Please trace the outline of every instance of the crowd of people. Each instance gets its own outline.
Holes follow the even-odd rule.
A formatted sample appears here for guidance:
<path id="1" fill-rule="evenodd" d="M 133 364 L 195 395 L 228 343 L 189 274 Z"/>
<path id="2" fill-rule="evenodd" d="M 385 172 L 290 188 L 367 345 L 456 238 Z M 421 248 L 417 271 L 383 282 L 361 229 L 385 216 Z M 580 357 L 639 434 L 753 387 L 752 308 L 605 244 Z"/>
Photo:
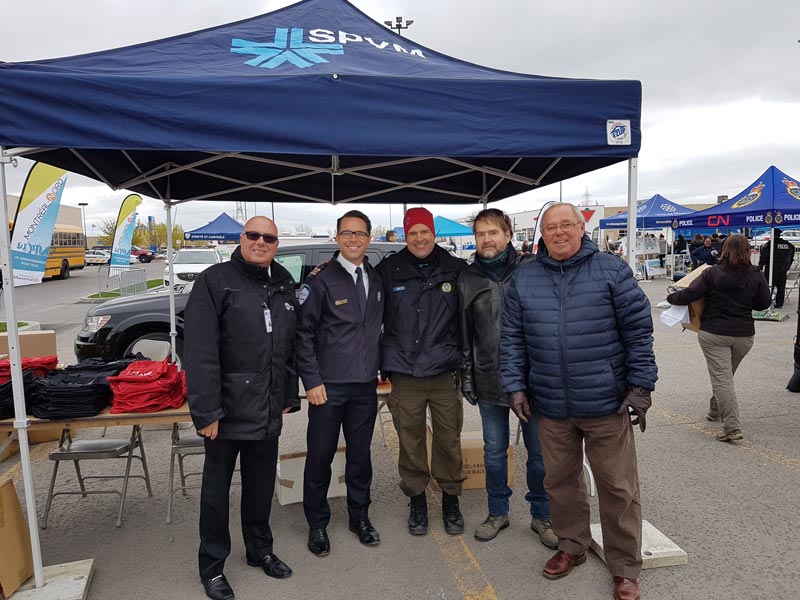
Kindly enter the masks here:
<path id="1" fill-rule="evenodd" d="M 657 378 L 650 304 L 626 263 L 601 251 L 585 234 L 585 221 L 574 205 L 557 202 L 544 213 L 536 255 L 514 250 L 512 223 L 503 211 L 487 208 L 474 217 L 475 260 L 470 264 L 436 245 L 433 217 L 426 208 L 411 208 L 404 216 L 405 247 L 372 266 L 365 254 L 373 235 L 369 217 L 356 209 L 346 212 L 336 223 L 337 254 L 313 270 L 298 290 L 289 272 L 274 259 L 279 240 L 275 222 L 261 216 L 248 220 L 230 261 L 206 269 L 195 284 L 185 311 L 185 365 L 190 412 L 206 450 L 201 496 L 199 574 L 208 597 L 217 600 L 235 597 L 223 571 L 231 546 L 229 530 L 229 487 L 237 456 L 241 463 L 243 531 L 247 563 L 275 578 L 289 577 L 293 570 L 275 554 L 269 521 L 283 413 L 300 410 L 298 377 L 308 400 L 307 455 L 303 483 L 303 506 L 308 526 L 308 550 L 318 557 L 330 554 L 333 545 L 327 530 L 332 515 L 326 496 L 340 431 L 346 439 L 347 512 L 350 531 L 367 547 L 380 544 L 380 534 L 370 519 L 372 468 L 370 450 L 377 411 L 377 376 L 392 382 L 387 402 L 399 440 L 399 486 L 408 504 L 408 534 L 423 535 L 430 531 L 428 485 L 433 479 L 441 491 L 441 526 L 450 535 L 463 534 L 465 526 L 459 503 L 464 477 L 460 444 L 464 400 L 478 407 L 483 428 L 487 515 L 473 533 L 478 541 L 492 540 L 509 526 L 508 446 L 510 410 L 518 417 L 527 451 L 525 497 L 530 507 L 530 528 L 544 545 L 556 550 L 541 571 L 549 580 L 564 577 L 584 562 L 591 540 L 588 496 L 583 474 L 584 450 L 597 484 L 606 563 L 613 578 L 613 597 L 619 600 L 639 599 L 642 519 L 633 426 L 644 432 Z M 752 309 L 770 305 L 767 281 L 750 262 L 749 243 L 735 234 L 719 247 L 712 238 L 675 242 L 712 267 L 690 287 L 669 297 L 676 305 L 706 298 L 699 339 L 713 383 L 707 418 L 722 421 L 721 442 L 742 439 L 732 376 L 753 343 Z M 779 239 L 774 240 L 775 271 L 783 269 L 784 249 Z M 430 458 L 426 440 L 426 413 L 431 415 Z"/>

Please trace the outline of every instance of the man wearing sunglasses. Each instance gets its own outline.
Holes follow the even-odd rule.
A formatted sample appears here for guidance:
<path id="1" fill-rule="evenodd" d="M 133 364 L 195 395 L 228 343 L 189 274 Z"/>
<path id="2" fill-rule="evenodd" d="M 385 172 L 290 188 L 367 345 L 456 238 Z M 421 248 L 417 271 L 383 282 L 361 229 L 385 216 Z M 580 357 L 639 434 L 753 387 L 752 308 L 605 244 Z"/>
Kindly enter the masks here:
<path id="1" fill-rule="evenodd" d="M 383 291 L 381 281 L 365 256 L 371 237 L 371 222 L 363 212 L 351 210 L 338 219 L 336 240 L 339 248 L 333 259 L 315 268 L 305 281 L 299 295 L 300 306 L 297 329 L 298 370 L 306 390 L 309 406 L 309 419 L 307 431 L 307 456 L 304 473 L 303 506 L 309 529 L 308 548 L 315 555 L 324 556 L 330 553 L 330 542 L 327 532 L 330 515 L 327 493 L 331 477 L 331 464 L 337 449 L 340 431 L 344 432 L 346 444 L 346 481 L 349 528 L 365 546 L 376 546 L 381 538 L 368 517 L 372 471 L 370 448 L 377 411 L 377 383 L 380 335 L 383 316 Z"/>
<path id="2" fill-rule="evenodd" d="M 242 489 L 241 518 L 248 565 L 262 568 L 270 578 L 287 578 L 293 573 L 274 553 L 269 518 L 274 488 L 282 414 L 300 409 L 295 361 L 295 322 L 298 306 L 295 296 L 295 283 L 289 272 L 273 259 L 278 245 L 277 228 L 274 222 L 261 215 L 247 221 L 230 261 L 211 266 L 202 273 L 194 285 L 185 310 L 184 339 L 188 402 L 198 434 L 205 438 L 205 458 L 201 491 L 199 571 L 207 596 L 213 600 L 233 599 L 234 594 L 223 573 L 224 563 L 230 552 L 229 514 L 229 490 L 237 456 L 240 461 Z"/>

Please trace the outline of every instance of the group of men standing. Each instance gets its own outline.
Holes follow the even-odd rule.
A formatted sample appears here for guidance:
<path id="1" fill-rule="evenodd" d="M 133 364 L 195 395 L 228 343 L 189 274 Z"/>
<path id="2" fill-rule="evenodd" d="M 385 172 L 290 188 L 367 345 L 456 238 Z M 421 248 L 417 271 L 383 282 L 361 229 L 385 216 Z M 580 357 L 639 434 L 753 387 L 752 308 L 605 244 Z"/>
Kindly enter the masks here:
<path id="1" fill-rule="evenodd" d="M 432 214 L 425 208 L 412 208 L 403 216 L 406 246 L 373 268 L 365 255 L 372 233 L 368 216 L 351 210 L 337 220 L 337 254 L 310 273 L 295 299 L 292 277 L 273 259 L 278 244 L 276 224 L 263 216 L 249 220 L 230 262 L 208 268 L 196 283 L 185 312 L 185 361 L 190 409 L 206 448 L 201 504 L 199 567 L 206 593 L 212 600 L 234 598 L 222 569 L 230 550 L 227 499 L 236 456 L 240 454 L 242 482 L 242 523 L 248 563 L 279 579 L 293 572 L 274 554 L 269 519 L 282 414 L 297 409 L 297 377 L 302 378 L 309 404 L 303 508 L 309 527 L 308 549 L 321 557 L 332 551 L 327 529 L 331 515 L 326 496 L 340 431 L 345 434 L 348 527 L 367 547 L 379 544 L 380 536 L 368 517 L 372 471 L 370 449 L 377 409 L 377 372 L 392 382 L 387 402 L 398 435 L 400 487 L 409 499 L 408 530 L 413 536 L 428 533 L 428 485 L 432 477 L 441 489 L 442 523 L 447 534 L 462 534 L 465 526 L 459 503 L 463 479 L 460 438 L 463 420 L 463 398 L 479 407 L 483 427 L 488 515 L 475 531 L 476 540 L 489 541 L 509 525 L 508 467 L 509 409 L 519 417 L 528 454 L 526 469 L 532 528 L 544 545 L 558 550 L 545 566 L 542 574 L 556 580 L 584 561 L 590 540 L 588 499 L 583 474 L 583 443 L 597 482 L 606 557 L 618 600 L 639 598 L 637 577 L 641 568 L 641 513 L 632 423 L 643 429 L 657 375 L 653 352 L 650 307 L 628 267 L 616 258 L 602 254 L 584 234 L 584 219 L 573 205 L 559 202 L 542 216 L 542 239 L 537 256 L 518 256 L 511 243 L 511 220 L 499 209 L 484 209 L 475 218 L 476 260 L 469 265 L 437 245 Z M 426 414 L 430 411 L 432 435 L 430 464 L 426 442 Z"/>

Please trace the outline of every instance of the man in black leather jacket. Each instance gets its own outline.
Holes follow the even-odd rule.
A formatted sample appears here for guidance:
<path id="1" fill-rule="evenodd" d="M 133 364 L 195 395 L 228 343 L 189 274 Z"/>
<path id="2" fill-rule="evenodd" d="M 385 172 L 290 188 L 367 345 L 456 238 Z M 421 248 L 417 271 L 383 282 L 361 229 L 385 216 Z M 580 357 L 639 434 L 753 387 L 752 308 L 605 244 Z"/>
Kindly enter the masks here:
<path id="1" fill-rule="evenodd" d="M 517 255 L 510 241 L 513 230 L 511 220 L 502 210 L 486 209 L 476 215 L 473 224 L 476 246 L 476 259 L 460 276 L 458 282 L 459 297 L 462 308 L 460 325 L 462 357 L 461 388 L 464 396 L 470 403 L 478 405 L 481 415 L 484 444 L 484 459 L 488 500 L 488 516 L 475 532 L 475 539 L 488 542 L 509 525 L 509 497 L 513 494 L 508 485 L 509 406 L 500 381 L 500 321 L 506 288 L 516 267 L 535 258 L 531 255 Z M 545 469 L 534 416 L 528 421 L 520 421 L 528 456 L 526 467 L 528 491 L 525 498 L 530 504 L 532 530 L 538 534 L 542 543 L 551 548 L 557 547 L 558 541 L 551 527 L 549 500 L 544 488 Z"/>
<path id="2" fill-rule="evenodd" d="M 273 538 L 269 523 L 283 413 L 299 410 L 298 382 L 295 367 L 295 319 L 298 305 L 295 296 L 295 283 L 288 271 L 273 260 L 278 244 L 278 229 L 267 217 L 254 217 L 248 221 L 230 261 L 210 266 L 195 283 L 185 310 L 184 368 L 187 374 L 187 393 L 190 411 L 198 434 L 205 438 L 205 458 L 201 491 L 199 571 L 207 596 L 213 600 L 233 598 L 233 592 L 223 573 L 224 563 L 230 552 L 229 515 L 229 489 L 236 461 L 240 455 L 242 489 L 241 516 L 247 564 L 262 568 L 270 577 L 285 578 L 293 573 L 273 552 Z"/>
<path id="3" fill-rule="evenodd" d="M 407 247 L 383 260 L 377 267 L 385 292 L 384 333 L 381 340 L 381 372 L 391 378 L 392 390 L 387 400 L 400 443 L 399 469 L 402 491 L 410 498 L 409 531 L 412 535 L 424 535 L 429 528 L 425 490 L 432 476 L 442 490 L 442 512 L 446 532 L 453 535 L 462 533 L 464 525 L 458 502 L 464 480 L 460 438 L 463 421 L 463 405 L 456 378 L 461 359 L 458 343 L 458 321 L 459 309 L 456 284 L 460 272 L 467 266 L 465 261 L 451 255 L 435 243 L 435 227 L 432 214 L 426 208 L 411 208 L 404 216 L 404 225 Z M 433 440 L 431 462 L 428 467 L 426 440 L 426 411 L 430 408 Z"/>
<path id="4" fill-rule="evenodd" d="M 782 229 L 774 228 L 775 238 L 772 242 L 767 242 L 760 248 L 759 269 L 763 270 L 765 278 L 769 281 L 770 275 L 770 268 L 771 245 L 774 244 L 774 250 L 775 260 L 772 275 L 772 287 L 777 289 L 775 296 L 775 308 L 782 308 L 784 302 L 787 278 L 787 274 L 790 269 L 793 262 L 796 250 L 794 245 L 781 237 Z"/>

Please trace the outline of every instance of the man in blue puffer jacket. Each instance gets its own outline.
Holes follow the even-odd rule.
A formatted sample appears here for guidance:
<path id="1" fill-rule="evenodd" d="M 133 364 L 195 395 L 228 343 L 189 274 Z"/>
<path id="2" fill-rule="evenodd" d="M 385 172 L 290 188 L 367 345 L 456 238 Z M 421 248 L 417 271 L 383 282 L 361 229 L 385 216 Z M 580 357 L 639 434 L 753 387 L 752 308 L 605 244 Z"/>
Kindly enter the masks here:
<path id="1" fill-rule="evenodd" d="M 582 469 L 583 443 L 597 483 L 605 558 L 614 579 L 614 597 L 619 600 L 639 599 L 638 577 L 641 569 L 641 511 L 633 423 L 645 430 L 645 416 L 658 375 L 653 349 L 651 308 L 628 266 L 617 258 L 603 253 L 585 235 L 585 221 L 577 209 L 567 202 L 552 205 L 542 217 L 542 239 L 537 259 L 517 269 L 506 297 L 501 326 L 501 368 L 503 388 L 515 413 L 524 421 L 530 416 L 529 397 L 539 415 L 539 433 L 546 470 L 545 487 L 551 499 L 552 528 L 559 539 L 559 550 L 546 564 L 542 574 L 553 580 L 568 575 L 574 566 L 582 564 L 591 541 L 589 504 Z"/>

